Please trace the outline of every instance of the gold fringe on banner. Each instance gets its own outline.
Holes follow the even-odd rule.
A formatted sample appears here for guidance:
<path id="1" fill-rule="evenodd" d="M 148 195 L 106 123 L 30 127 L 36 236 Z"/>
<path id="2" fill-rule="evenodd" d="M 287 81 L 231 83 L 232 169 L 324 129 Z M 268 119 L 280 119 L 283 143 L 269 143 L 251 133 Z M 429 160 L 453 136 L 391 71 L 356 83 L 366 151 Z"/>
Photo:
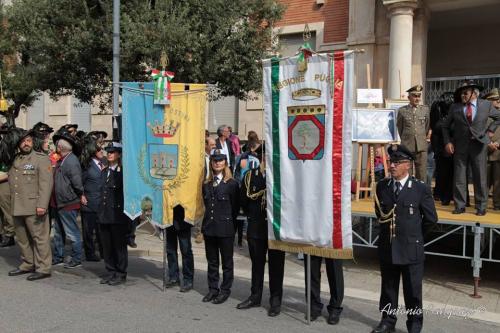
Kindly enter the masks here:
<path id="1" fill-rule="evenodd" d="M 298 253 L 302 253 L 316 256 L 321 257 L 333 259 L 353 259 L 353 249 L 339 249 L 316 247 L 311 245 L 305 244 L 286 242 L 283 241 L 269 240 L 268 245 L 270 249 L 280 250 L 286 252 Z"/>

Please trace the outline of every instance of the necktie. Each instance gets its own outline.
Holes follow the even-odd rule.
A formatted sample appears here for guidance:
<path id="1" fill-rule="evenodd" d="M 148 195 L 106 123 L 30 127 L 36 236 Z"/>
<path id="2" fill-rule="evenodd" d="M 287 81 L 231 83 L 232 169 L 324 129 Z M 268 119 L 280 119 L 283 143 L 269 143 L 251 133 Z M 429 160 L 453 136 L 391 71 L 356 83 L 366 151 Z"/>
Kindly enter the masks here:
<path id="1" fill-rule="evenodd" d="M 470 125 L 472 122 L 472 107 L 471 103 L 467 103 L 466 113 L 466 117 Z"/>
<path id="2" fill-rule="evenodd" d="M 395 192 L 395 196 L 397 199 L 399 195 L 402 188 L 402 186 L 400 182 L 398 181 L 395 183 L 396 187 L 395 191 L 394 194 Z"/>
<path id="3" fill-rule="evenodd" d="M 104 164 L 101 162 L 98 163 L 98 164 L 101 171 L 104 169 Z"/>

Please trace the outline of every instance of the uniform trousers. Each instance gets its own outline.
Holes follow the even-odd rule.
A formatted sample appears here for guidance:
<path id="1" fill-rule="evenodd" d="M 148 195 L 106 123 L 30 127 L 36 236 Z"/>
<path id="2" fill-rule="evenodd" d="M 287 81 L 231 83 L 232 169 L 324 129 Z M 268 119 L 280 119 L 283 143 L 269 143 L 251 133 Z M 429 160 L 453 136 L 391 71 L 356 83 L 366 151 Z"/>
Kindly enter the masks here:
<path id="1" fill-rule="evenodd" d="M 100 256 L 102 257 L 103 251 L 100 237 L 99 233 L 98 222 L 98 217 L 97 213 L 93 212 L 87 212 L 81 211 L 82 227 L 83 246 L 86 259 L 96 257 L 95 240 L 97 240 L 98 248 Z"/>
<path id="2" fill-rule="evenodd" d="M 454 200 L 456 208 L 465 208 L 466 204 L 466 197 L 468 192 L 467 185 L 467 167 L 470 162 L 474 187 L 475 208 L 483 210 L 487 208 L 487 198 L 488 193 L 487 188 L 487 145 L 475 140 L 471 140 L 466 147 L 461 147 L 460 151 L 456 150 L 454 154 L 454 181 L 455 185 L 454 190 Z"/>
<path id="3" fill-rule="evenodd" d="M 256 303 L 261 303 L 263 288 L 266 259 L 266 253 L 268 257 L 269 282 L 270 296 L 270 303 L 271 307 L 276 307 L 281 305 L 283 290 L 284 266 L 285 252 L 277 250 L 268 249 L 268 239 L 247 238 L 249 250 L 252 265 L 251 288 L 251 294 L 250 299 Z"/>
<path id="4" fill-rule="evenodd" d="M 0 235 L 10 237 L 14 237 L 14 225 L 13 218 L 11 214 L 11 200 L 10 189 L 8 181 L 3 181 L 5 182 L 0 183 Z"/>
<path id="5" fill-rule="evenodd" d="M 325 258 L 325 263 L 330 291 L 330 299 L 329 304 L 327 307 L 329 313 L 333 313 L 340 314 L 342 311 L 342 305 L 344 294 L 343 261 L 339 259 L 331 259 Z M 311 266 L 311 314 L 320 316 L 324 305 L 321 301 L 320 293 L 321 279 L 321 265 L 323 258 L 315 256 L 310 256 Z M 306 279 L 305 283 L 306 287 L 306 301 L 308 296 L 307 277 L 307 257 L 304 260 L 304 266 L 306 275 Z"/>
<path id="6" fill-rule="evenodd" d="M 404 297 L 407 314 L 407 320 L 406 324 L 409 332 L 420 332 L 423 324 L 422 299 L 422 284 L 424 264 L 422 263 L 407 265 L 396 265 L 382 261 L 381 260 L 380 265 L 382 281 L 381 284 L 381 293 L 379 309 L 382 313 L 382 321 L 392 326 L 396 324 L 397 318 L 396 316 L 398 308 L 398 297 L 400 277 L 402 276 Z"/>
<path id="7" fill-rule="evenodd" d="M 488 185 L 493 187 L 493 204 L 496 209 L 500 208 L 500 161 L 492 161 L 488 162 Z"/>
<path id="8" fill-rule="evenodd" d="M 184 285 L 193 283 L 194 267 L 194 261 L 191 240 L 191 228 L 188 228 L 177 230 L 173 226 L 166 229 L 167 252 L 167 256 L 169 275 L 169 279 L 172 281 L 179 281 L 179 272 L 177 248 L 179 243 L 180 250 L 182 257 L 182 271 L 183 283 Z"/>
<path id="9" fill-rule="evenodd" d="M 25 271 L 34 271 L 45 274 L 50 274 L 52 263 L 52 256 L 50 242 L 50 225 L 47 214 L 43 216 L 32 215 L 28 216 L 14 216 L 14 223 L 17 242 L 20 248 L 22 263 L 20 264 L 19 269 Z"/>
<path id="10" fill-rule="evenodd" d="M 229 295 L 231 291 L 231 287 L 234 279 L 234 273 L 233 250 L 234 237 L 217 237 L 204 235 L 206 255 L 208 265 L 207 276 L 208 284 L 210 291 L 216 294 L 220 291 L 222 294 Z M 223 278 L 219 288 L 219 254 L 222 261 L 222 266 Z"/>
<path id="11" fill-rule="evenodd" d="M 110 274 L 120 278 L 125 278 L 127 274 L 128 261 L 127 238 L 129 227 L 126 223 L 109 224 L 99 223 L 99 229 L 103 251 L 103 255 L 106 269 Z"/>
<path id="12" fill-rule="evenodd" d="M 422 151 L 420 152 L 415 152 L 414 170 L 414 174 L 415 178 L 424 181 L 422 182 L 426 182 L 427 172 L 427 155 L 428 155 L 427 151 Z"/>

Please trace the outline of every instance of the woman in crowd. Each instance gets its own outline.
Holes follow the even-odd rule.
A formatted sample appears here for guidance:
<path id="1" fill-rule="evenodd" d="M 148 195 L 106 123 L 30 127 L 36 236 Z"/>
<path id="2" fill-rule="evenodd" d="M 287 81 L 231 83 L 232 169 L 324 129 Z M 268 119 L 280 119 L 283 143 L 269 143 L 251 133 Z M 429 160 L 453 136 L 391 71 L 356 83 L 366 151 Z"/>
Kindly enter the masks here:
<path id="1" fill-rule="evenodd" d="M 121 156 L 122 148 L 120 144 L 116 142 L 112 142 L 106 147 L 108 167 L 103 172 L 103 185 L 101 195 L 101 203 L 98 211 L 99 221 L 99 229 L 103 250 L 103 255 L 106 269 L 108 274 L 101 279 L 101 284 L 117 285 L 125 283 L 127 274 L 128 261 L 127 242 L 127 237 L 129 230 L 130 219 L 123 212 L 124 199 L 123 192 L 123 177 L 121 165 Z"/>
<path id="2" fill-rule="evenodd" d="M 98 228 L 98 212 L 101 199 L 101 194 L 104 181 L 103 176 L 103 171 L 105 167 L 104 160 L 104 153 L 102 149 L 98 144 L 96 140 L 91 137 L 87 137 L 84 144 L 82 154 L 80 158 L 82 165 L 82 180 L 84 188 L 84 193 L 81 199 L 81 211 L 83 243 L 86 261 L 99 261 L 103 254 L 102 246 Z M 96 253 L 94 235 L 97 240 L 99 256 Z"/>
<path id="3" fill-rule="evenodd" d="M 207 274 L 209 291 L 207 295 L 203 298 L 203 302 L 211 302 L 215 304 L 220 304 L 226 301 L 230 294 L 234 277 L 233 254 L 233 245 L 234 239 L 236 218 L 239 210 L 239 193 L 238 184 L 232 177 L 231 171 L 228 166 L 227 157 L 220 149 L 213 149 L 210 158 L 210 168 L 208 178 L 205 182 L 202 189 L 205 207 L 206 207 L 204 219 L 202 225 L 202 232 L 204 237 L 205 243 L 206 256 L 208 264 Z M 222 259 L 223 280 L 219 287 L 219 254 Z"/>

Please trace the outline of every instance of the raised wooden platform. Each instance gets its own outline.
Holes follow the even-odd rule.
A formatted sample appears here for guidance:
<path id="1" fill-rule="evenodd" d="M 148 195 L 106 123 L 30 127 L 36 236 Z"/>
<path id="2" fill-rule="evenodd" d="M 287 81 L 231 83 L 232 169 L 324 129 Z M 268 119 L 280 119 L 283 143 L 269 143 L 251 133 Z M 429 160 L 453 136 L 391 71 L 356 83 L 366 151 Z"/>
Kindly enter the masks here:
<path id="1" fill-rule="evenodd" d="M 442 206 L 439 202 L 435 202 L 439 220 L 444 221 L 454 222 L 462 224 L 469 224 L 473 225 L 477 223 L 484 225 L 498 225 L 500 228 L 500 211 L 494 211 L 490 202 L 488 208 L 486 216 L 476 216 L 474 207 L 466 207 L 466 213 L 457 215 L 451 213 L 454 208 L 453 204 L 446 206 Z M 367 199 L 361 199 L 358 201 L 352 200 L 352 211 L 353 215 L 375 216 L 374 209 L 374 203 L 372 198 Z"/>

